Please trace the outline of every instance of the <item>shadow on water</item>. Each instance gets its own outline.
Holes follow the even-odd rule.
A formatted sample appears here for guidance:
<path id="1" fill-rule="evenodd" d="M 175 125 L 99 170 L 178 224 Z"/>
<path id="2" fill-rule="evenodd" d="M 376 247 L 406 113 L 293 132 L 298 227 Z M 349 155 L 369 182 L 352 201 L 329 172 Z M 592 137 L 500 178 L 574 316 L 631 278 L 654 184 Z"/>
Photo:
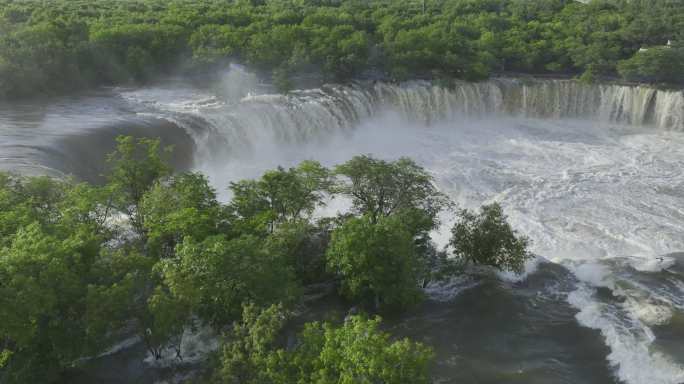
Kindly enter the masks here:
<path id="1" fill-rule="evenodd" d="M 169 160 L 172 167 L 178 171 L 186 171 L 191 169 L 195 150 L 192 138 L 181 128 L 166 120 L 154 118 L 129 118 L 119 123 L 101 127 L 59 139 L 56 146 L 57 150 L 53 150 L 49 153 L 50 158 L 48 163 L 66 174 L 71 174 L 80 179 L 92 182 L 102 182 L 107 169 L 106 156 L 115 149 L 117 137 L 122 135 L 143 138 L 159 138 L 163 147 L 172 146 L 173 151 Z"/>
<path id="2" fill-rule="evenodd" d="M 102 182 L 102 175 L 106 170 L 106 155 L 115 149 L 117 135 L 129 135 L 137 137 L 160 138 L 164 146 L 172 145 L 175 149 L 170 160 L 173 167 L 180 171 L 192 169 L 195 147 L 193 140 L 184 129 L 168 120 L 149 115 L 140 114 L 136 107 L 108 89 L 89 94 L 53 99 L 0 103 L 0 169 L 29 175 L 44 174 L 57 176 L 72 175 L 79 179 L 92 182 Z"/>

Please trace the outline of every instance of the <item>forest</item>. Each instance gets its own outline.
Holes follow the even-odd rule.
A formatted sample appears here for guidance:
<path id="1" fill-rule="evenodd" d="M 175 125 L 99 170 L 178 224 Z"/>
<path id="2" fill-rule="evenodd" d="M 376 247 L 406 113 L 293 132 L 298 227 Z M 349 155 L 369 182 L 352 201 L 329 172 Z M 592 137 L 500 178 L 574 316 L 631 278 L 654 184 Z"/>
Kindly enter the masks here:
<path id="1" fill-rule="evenodd" d="M 303 76 L 315 76 L 318 81 L 344 81 L 361 77 L 398 81 L 415 78 L 480 80 L 496 74 L 528 74 L 578 77 L 585 81 L 612 79 L 675 85 L 684 81 L 684 3 L 678 0 L 592 0 L 588 2 L 565 0 L 203 0 L 196 1 L 136 0 L 109 1 L 105 0 L 0 0 L 0 98 L 41 96 L 75 91 L 103 85 L 140 84 L 171 75 L 201 75 L 232 62 L 244 64 L 271 77 L 280 90 L 287 91 Z"/>
<path id="2" fill-rule="evenodd" d="M 421 303 L 426 284 L 462 274 L 465 265 L 477 265 L 496 270 L 521 271 L 530 255 L 527 238 L 512 228 L 498 203 L 483 206 L 479 211 L 459 210 L 435 187 L 431 176 L 408 157 L 386 162 L 363 154 L 330 169 L 314 161 L 305 161 L 294 167 L 269 170 L 257 179 L 232 182 L 232 200 L 222 204 L 204 176 L 198 173 L 172 173 L 165 160 L 172 153 L 156 140 L 120 136 L 117 149 L 107 157 L 110 167 L 106 183 L 99 186 L 68 180 L 0 174 L 0 380 L 4 383 L 69 383 L 69 374 L 122 339 L 136 335 L 155 360 L 171 353 L 173 358 L 183 360 L 182 335 L 185 330 L 208 326 L 222 336 L 219 347 L 206 362 L 195 383 L 428 383 L 433 352 L 428 345 L 392 336 L 383 330 L 380 316 L 403 312 Z M 283 342 L 283 327 L 305 305 L 305 291 L 319 291 L 327 285 L 354 310 L 344 318 L 308 322 L 300 329 L 293 346 Z M 456 217 L 447 251 L 435 247 L 430 232 L 438 226 L 440 211 Z M 350 208 L 331 217 L 317 213 L 333 196 L 347 199 Z"/>

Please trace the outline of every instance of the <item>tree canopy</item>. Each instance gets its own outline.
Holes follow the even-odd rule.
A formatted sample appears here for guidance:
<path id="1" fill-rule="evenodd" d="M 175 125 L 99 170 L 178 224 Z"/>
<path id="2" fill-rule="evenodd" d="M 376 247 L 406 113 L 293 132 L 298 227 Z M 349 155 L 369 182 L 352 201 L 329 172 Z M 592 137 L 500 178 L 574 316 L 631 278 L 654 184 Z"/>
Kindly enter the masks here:
<path id="1" fill-rule="evenodd" d="M 219 352 L 215 374 L 219 382 L 262 383 L 427 383 L 430 348 L 405 340 L 395 341 L 379 328 L 380 320 L 352 316 L 341 325 L 316 322 L 305 325 L 293 348 L 283 349 L 281 338 L 287 313 L 303 304 L 303 285 L 324 283 L 338 290 L 352 306 L 373 311 L 403 310 L 422 301 L 424 283 L 440 273 L 440 264 L 452 264 L 446 252 L 437 250 L 429 235 L 438 224 L 437 214 L 450 203 L 437 189 L 429 173 L 407 157 L 388 162 L 368 156 L 357 156 L 332 171 L 310 160 L 293 167 L 266 171 L 260 178 L 231 183 L 234 198 L 222 203 L 205 177 L 197 173 L 172 173 L 158 140 L 120 137 L 115 151 L 109 156 L 111 168 L 106 184 L 98 186 L 46 177 L 25 177 L 0 173 L 0 380 L 4 383 L 55 382 L 65 370 L 76 368 L 133 332 L 143 341 L 151 356 L 158 359 L 172 352 L 183 358 L 182 336 L 187 330 L 203 326 L 228 334 Z M 519 272 L 528 256 L 527 239 L 514 232 L 498 204 L 484 207 L 479 215 L 463 210 L 453 232 L 454 257 Z M 333 217 L 316 217 L 315 211 L 336 194 L 350 199 L 352 208 Z M 451 269 L 447 277 L 459 272 Z"/>
<path id="2" fill-rule="evenodd" d="M 344 178 L 337 184 L 337 192 L 347 196 L 352 200 L 353 208 L 357 213 L 368 216 L 370 220 L 376 222 L 381 217 L 413 212 L 420 212 L 425 219 L 422 223 L 416 222 L 416 231 L 433 229 L 436 224 L 436 215 L 447 203 L 447 199 L 436 189 L 431 176 L 411 159 L 405 158 L 390 162 L 363 155 L 353 157 L 347 162 L 336 167 L 334 172 Z"/>
<path id="3" fill-rule="evenodd" d="M 328 267 L 342 277 L 342 293 L 351 299 L 369 302 L 377 307 L 402 308 L 418 303 L 422 297 L 420 284 L 422 260 L 418 257 L 413 237 L 399 216 L 383 217 L 374 222 L 368 215 L 357 218 L 351 218 L 333 232 L 331 242 L 327 252 Z"/>
<path id="4" fill-rule="evenodd" d="M 684 71 L 684 47 L 680 42 L 673 46 L 662 46 L 645 49 L 636 53 L 632 58 L 622 61 L 618 64 L 619 73 L 628 80 L 673 83 L 680 82 Z"/>
<path id="5" fill-rule="evenodd" d="M 272 306 L 260 312 L 251 305 L 245 309 L 242 322 L 235 325 L 229 334 L 219 356 L 218 368 L 212 382 L 221 383 L 268 384 L 310 383 L 333 384 L 342 383 L 346 384 L 359 383 L 363 384 L 382 383 L 386 384 L 429 383 L 428 369 L 433 357 L 431 349 L 419 343 L 412 342 L 407 339 L 393 341 L 388 333 L 379 330 L 380 318 L 368 319 L 361 316 L 351 316 L 341 325 L 317 322 L 307 323 L 298 338 L 298 344 L 292 349 L 278 348 L 277 335 L 286 321 L 281 306 Z"/>
<path id="6" fill-rule="evenodd" d="M 639 48 L 664 46 L 668 40 L 679 41 L 684 38 L 684 4 L 675 0 L 593 0 L 586 2 L 570 0 L 474 0 L 320 1 L 316 0 L 240 1 L 84 0 L 24 1 L 0 0 L 0 97 L 29 96 L 71 91 L 97 85 L 137 83 L 149 81 L 160 75 L 201 72 L 225 66 L 228 61 L 243 63 L 271 75 L 281 88 L 292 86 L 291 76 L 317 74 L 325 81 L 342 81 L 370 74 L 381 74 L 388 79 L 426 78 L 455 78 L 477 80 L 502 72 L 574 75 L 615 76 L 618 64 L 637 55 L 637 61 L 652 58 L 654 54 L 639 55 Z M 683 82 L 682 75 L 662 77 L 646 75 L 635 77 L 626 68 L 619 73 L 633 79 L 656 81 Z M 666 66 L 666 62 L 653 59 L 649 65 Z"/>

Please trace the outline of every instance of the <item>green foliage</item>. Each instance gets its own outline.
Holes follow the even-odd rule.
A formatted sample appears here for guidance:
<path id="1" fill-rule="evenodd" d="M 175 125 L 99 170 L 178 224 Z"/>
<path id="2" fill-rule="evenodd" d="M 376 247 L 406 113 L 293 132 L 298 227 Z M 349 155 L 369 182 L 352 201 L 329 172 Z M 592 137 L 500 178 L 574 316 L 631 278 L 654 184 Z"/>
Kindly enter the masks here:
<path id="1" fill-rule="evenodd" d="M 439 76 L 449 76 L 472 80 L 486 78 L 489 72 L 489 68 L 485 60 L 480 56 L 475 38 L 480 32 L 461 24 L 437 19 L 432 23 L 419 27 L 404 29 L 399 25 L 393 26 L 392 31 L 383 37 L 390 72 L 395 78 L 404 79 L 427 72 Z"/>
<path id="2" fill-rule="evenodd" d="M 626 79 L 636 81 L 665 82 L 670 83 L 684 83 L 684 47 L 680 46 L 670 47 L 665 46 L 650 48 L 644 51 L 637 52 L 634 56 L 627 60 L 621 61 L 618 66 L 619 73 Z"/>
<path id="3" fill-rule="evenodd" d="M 386 309 L 401 309 L 415 304 L 421 300 L 422 292 L 419 285 L 420 273 L 422 269 L 421 261 L 417 256 L 413 237 L 400 216 L 382 216 L 374 221 L 369 215 L 358 218 L 352 218 L 334 231 L 327 253 L 328 267 L 342 277 L 342 293 L 351 299 L 364 301 Z"/>
<path id="4" fill-rule="evenodd" d="M 352 202 L 352 211 L 361 217 L 351 218 L 334 231 L 327 253 L 328 268 L 342 277 L 342 292 L 349 298 L 375 304 L 376 308 L 404 308 L 417 303 L 422 297 L 420 288 L 433 275 L 430 266 L 434 264 L 436 254 L 428 233 L 438 225 L 437 214 L 451 203 L 434 186 L 432 177 L 424 169 L 408 158 L 403 158 L 390 162 L 366 156 L 357 156 L 334 169 L 339 178 L 334 190 L 350 198 Z"/>
<path id="5" fill-rule="evenodd" d="M 144 138 L 136 139 L 130 136 L 119 136 L 117 140 L 117 146 L 116 151 L 110 154 L 107 159 L 111 167 L 108 177 L 108 188 L 112 191 L 111 203 L 115 208 L 129 216 L 133 228 L 139 235 L 144 236 L 146 232 L 144 226 L 140 205 L 144 195 L 151 186 L 162 177 L 168 175 L 171 170 L 164 157 L 164 153 L 168 153 L 171 149 L 161 150 L 159 139 L 150 139 Z"/>
<path id="6" fill-rule="evenodd" d="M 596 75 L 594 70 L 591 68 L 589 68 L 580 76 L 579 81 L 586 84 L 591 84 L 595 83 L 596 79 Z"/>
<path id="7" fill-rule="evenodd" d="M 275 382 L 271 379 L 275 373 L 273 369 L 279 353 L 274 352 L 278 335 L 285 324 L 285 317 L 282 305 L 272 305 L 266 309 L 261 311 L 254 304 L 248 304 L 244 306 L 241 322 L 234 324 L 233 328 L 222 345 L 219 352 L 219 368 L 214 375 L 213 382 L 218 383 L 260 384 Z"/>
<path id="8" fill-rule="evenodd" d="M 520 273 L 524 270 L 525 261 L 533 256 L 527 251 L 529 240 L 512 229 L 501 207 L 497 202 L 490 205 L 482 206 L 479 215 L 464 209 L 460 212 L 459 217 L 452 230 L 452 236 L 450 243 L 454 250 L 454 254 L 458 257 L 476 264 L 491 266 L 503 270 L 509 270 Z"/>
<path id="9" fill-rule="evenodd" d="M 219 356 L 219 366 L 212 381 L 217 383 L 272 384 L 301 383 L 344 384 L 360 383 L 365 384 L 379 383 L 392 384 L 415 383 L 429 383 L 428 369 L 433 357 L 431 349 L 419 343 L 414 343 L 406 339 L 393 341 L 388 334 L 379 330 L 380 318 L 366 319 L 360 316 L 352 316 L 340 326 L 316 322 L 306 324 L 295 348 L 291 350 L 277 349 L 277 337 L 285 323 L 281 307 L 273 306 L 259 313 L 252 305 L 245 309 L 242 323 L 236 324 L 224 343 Z"/>
<path id="10" fill-rule="evenodd" d="M 457 259 L 520 272 L 527 257 L 528 240 L 511 229 L 499 205 L 484 206 L 480 214 L 462 211 L 450 242 L 458 257 L 450 260 L 432 244 L 430 233 L 437 225 L 437 212 L 451 204 L 435 187 L 430 174 L 410 160 L 384 161 L 361 155 L 335 168 L 334 174 L 316 162 L 307 161 L 288 169 L 280 168 L 266 172 L 258 179 L 232 183 L 232 202 L 222 204 L 204 176 L 194 173 L 172 174 L 158 140 L 119 137 L 117 150 L 109 156 L 111 169 L 106 186 L 96 186 L 41 177 L 24 178 L 0 173 L 0 379 L 3 383 L 54 382 L 65 369 L 78 367 L 90 356 L 96 356 L 134 328 L 154 357 L 160 358 L 171 347 L 182 358 L 181 335 L 190 327 L 209 325 L 218 331 L 235 324 L 218 355 L 219 368 L 213 378 L 220 383 L 426 383 L 431 350 L 407 340 L 395 341 L 379 329 L 379 319 L 350 318 L 341 326 L 317 323 L 307 324 L 294 347 L 282 350 L 285 312 L 300 299 L 303 284 L 334 282 L 348 299 L 384 310 L 405 309 L 422 300 L 424 283 L 433 277 L 457 273 Z M 314 211 L 337 192 L 352 200 L 351 212 L 314 221 Z M 282 19 L 297 21 L 297 13 L 283 13 Z"/>
<path id="11" fill-rule="evenodd" d="M 0 377 L 7 383 L 49 382 L 56 378 L 62 368 L 73 364 L 78 358 L 100 350 L 111 342 L 116 330 L 128 319 L 125 309 L 134 306 L 135 291 L 141 286 L 135 269 L 148 267 L 133 256 L 121 258 L 119 253 L 109 251 L 106 246 L 110 234 L 101 227 L 107 216 L 97 209 L 102 204 L 96 200 L 101 195 L 88 187 L 41 178 L 25 179 L 2 174 L 0 178 L 0 197 L 4 205 L 0 215 L 0 338 L 2 342 L 2 366 Z"/>
<path id="12" fill-rule="evenodd" d="M 97 85 L 148 81 L 160 75 L 198 71 L 219 67 L 229 61 L 238 61 L 273 74 L 274 81 L 282 91 L 291 89 L 293 76 L 317 73 L 325 80 L 345 81 L 370 70 L 398 79 L 417 77 L 481 79 L 500 71 L 536 73 L 579 74 L 591 69 L 595 75 L 615 75 L 617 62 L 631 58 L 643 46 L 657 46 L 680 37 L 684 26 L 684 4 L 670 0 L 591 0 L 588 4 L 565 0 L 522 1 L 518 0 L 471 1 L 467 0 L 424 1 L 425 5 L 414 0 L 266 1 L 232 1 L 214 0 L 184 1 L 134 0 L 123 2 L 100 0 L 2 1 L 0 5 L 0 97 L 31 96 L 70 91 Z M 647 55 L 643 60 L 669 64 Z M 650 81 L 651 71 L 637 78 Z"/>
<path id="13" fill-rule="evenodd" d="M 327 74 L 335 80 L 341 80 L 348 79 L 361 71 L 366 65 L 368 58 L 368 53 L 369 41 L 368 34 L 364 31 L 358 31 L 351 25 L 323 26 L 312 26 L 309 33 L 313 36 L 308 49 L 311 63 L 322 67 L 324 73 Z"/>
<path id="14" fill-rule="evenodd" d="M 265 240 L 270 253 L 280 255 L 294 270 L 295 275 L 301 283 L 308 284 L 324 282 L 330 280 L 331 276 L 326 270 L 326 259 L 325 255 L 330 239 L 330 231 L 325 220 L 317 225 L 304 220 L 281 224 L 276 231 Z"/>
<path id="15" fill-rule="evenodd" d="M 229 231 L 225 209 L 217 201 L 215 192 L 203 175 L 194 173 L 188 173 L 173 176 L 169 178 L 159 180 L 143 195 L 140 205 L 143 226 L 147 235 L 147 250 L 150 255 L 160 259 L 174 257 L 176 246 L 187 236 L 199 239 Z"/>
<path id="16" fill-rule="evenodd" d="M 311 382 L 331 384 L 338 383 L 350 384 L 355 383 L 369 384 L 376 383 L 394 384 L 409 383 L 429 383 L 428 369 L 433 356 L 432 350 L 424 345 L 404 339 L 392 342 L 388 334 L 379 330 L 381 318 L 367 319 L 360 316 L 351 316 L 340 328 L 327 323 L 313 323 L 307 324 L 301 336 L 300 345 L 295 349 L 292 364 L 300 369 L 298 383 Z"/>
<path id="17" fill-rule="evenodd" d="M 404 158 L 391 162 L 365 156 L 356 156 L 347 162 L 335 168 L 335 173 L 343 177 L 336 187 L 336 191 L 351 198 L 355 212 L 362 215 L 366 215 L 374 222 L 378 221 L 380 217 L 403 213 L 407 213 L 411 218 L 410 222 L 414 225 L 411 233 L 415 234 L 432 229 L 436 226 L 436 214 L 449 203 L 446 198 L 435 187 L 431 176 L 422 168 L 410 159 Z"/>
<path id="18" fill-rule="evenodd" d="M 323 204 L 324 193 L 329 189 L 330 183 L 329 172 L 317 162 L 311 161 L 304 161 L 296 167 L 288 169 L 279 168 L 275 170 L 267 171 L 259 180 L 247 180 L 231 183 L 230 187 L 234 195 L 231 206 L 237 216 L 251 225 L 262 230 L 272 233 L 278 225 L 303 219 L 308 219 L 313 212 L 315 208 Z"/>
<path id="19" fill-rule="evenodd" d="M 189 42 L 190 47 L 192 50 L 194 59 L 201 63 L 212 64 L 218 63 L 225 59 L 234 55 L 244 49 L 243 42 L 247 40 L 240 31 L 229 25 L 221 25 L 211 24 L 202 26 L 192 33 Z"/>
<path id="20" fill-rule="evenodd" d="M 89 42 L 94 53 L 95 66 L 103 69 L 104 78 L 99 80 L 108 83 L 117 83 L 126 82 L 131 79 L 140 82 L 147 80 L 155 73 L 168 71 L 173 64 L 177 62 L 186 49 L 187 39 L 185 30 L 178 26 L 172 25 L 146 24 L 136 24 L 107 26 L 100 24 L 92 24 L 90 31 Z"/>
<path id="21" fill-rule="evenodd" d="M 210 324 L 220 326 L 228 324 L 240 315 L 242 305 L 251 302 L 261 306 L 276 302 L 291 302 L 296 296 L 298 288 L 295 284 L 292 272 L 284 259 L 266 251 L 260 239 L 246 235 L 233 239 L 218 235 L 209 237 L 202 241 L 197 241 L 187 236 L 177 250 L 177 258 L 163 261 L 161 265 L 162 274 L 172 296 L 178 300 L 187 303 L 200 318 Z"/>
<path id="22" fill-rule="evenodd" d="M 12 352 L 11 351 L 7 349 L 3 349 L 0 353 L 0 369 L 4 367 L 12 356 Z"/>
<path id="23" fill-rule="evenodd" d="M 172 294 L 163 286 L 158 285 L 147 300 L 146 305 L 138 315 L 137 320 L 141 329 L 140 333 L 144 341 L 148 351 L 157 359 L 161 358 L 163 351 L 170 346 L 174 347 L 179 355 L 182 353 L 179 343 L 185 328 L 192 324 L 192 304 L 184 297 L 179 297 Z"/>

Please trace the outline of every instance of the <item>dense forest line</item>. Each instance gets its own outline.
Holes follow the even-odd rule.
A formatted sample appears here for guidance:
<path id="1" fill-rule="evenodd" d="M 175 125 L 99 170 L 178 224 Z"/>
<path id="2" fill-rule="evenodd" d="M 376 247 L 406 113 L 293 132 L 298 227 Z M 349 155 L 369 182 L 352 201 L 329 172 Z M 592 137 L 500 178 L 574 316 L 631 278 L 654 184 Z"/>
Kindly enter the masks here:
<path id="1" fill-rule="evenodd" d="M 166 74 L 203 73 L 232 61 L 245 64 L 270 75 L 281 90 L 289 89 L 295 76 L 316 73 L 324 81 L 343 81 L 359 76 L 381 76 L 388 79 L 435 78 L 483 79 L 494 73 L 513 72 L 580 76 L 588 82 L 602 76 L 649 82 L 680 83 L 684 80 L 684 2 L 677 0 L 592 0 L 588 2 L 565 0 L 203 0 L 196 1 L 138 0 L 113 1 L 105 0 L 0 0 L 0 98 L 41 95 L 70 91 L 100 85 L 143 83 Z"/>
<path id="2" fill-rule="evenodd" d="M 453 209 L 452 203 L 435 188 L 431 175 L 408 158 L 386 161 L 359 155 L 331 170 L 311 160 L 294 167 L 270 170 L 257 179 L 231 183 L 232 201 L 221 203 L 205 177 L 196 173 L 171 174 L 158 140 L 119 137 L 117 150 L 108 157 L 111 168 L 106 184 L 99 186 L 40 177 L 21 177 L 0 173 L 0 379 L 4 384 L 69 382 L 67 374 L 122 340 L 136 334 L 153 357 L 183 358 L 181 337 L 185 329 L 208 327 L 223 335 L 221 346 L 206 363 L 204 375 L 196 378 L 199 383 L 428 383 L 432 352 L 429 346 L 407 340 L 396 340 L 380 328 L 380 319 L 359 314 L 364 311 L 374 314 L 396 313 L 413 307 L 423 299 L 426 283 L 462 274 L 467 263 L 520 272 L 531 255 L 527 250 L 528 240 L 511 228 L 498 204 L 483 206 L 479 212 Z M 292 346 L 282 344 L 282 329 L 293 309 L 302 310 L 304 287 L 331 286 L 358 312 L 331 322 L 307 323 Z M 437 249 L 430 238 L 440 211 L 457 215 L 450 242 L 450 251 Z M 348 199 L 350 208 L 329 218 L 315 214 L 333 195 Z"/>

